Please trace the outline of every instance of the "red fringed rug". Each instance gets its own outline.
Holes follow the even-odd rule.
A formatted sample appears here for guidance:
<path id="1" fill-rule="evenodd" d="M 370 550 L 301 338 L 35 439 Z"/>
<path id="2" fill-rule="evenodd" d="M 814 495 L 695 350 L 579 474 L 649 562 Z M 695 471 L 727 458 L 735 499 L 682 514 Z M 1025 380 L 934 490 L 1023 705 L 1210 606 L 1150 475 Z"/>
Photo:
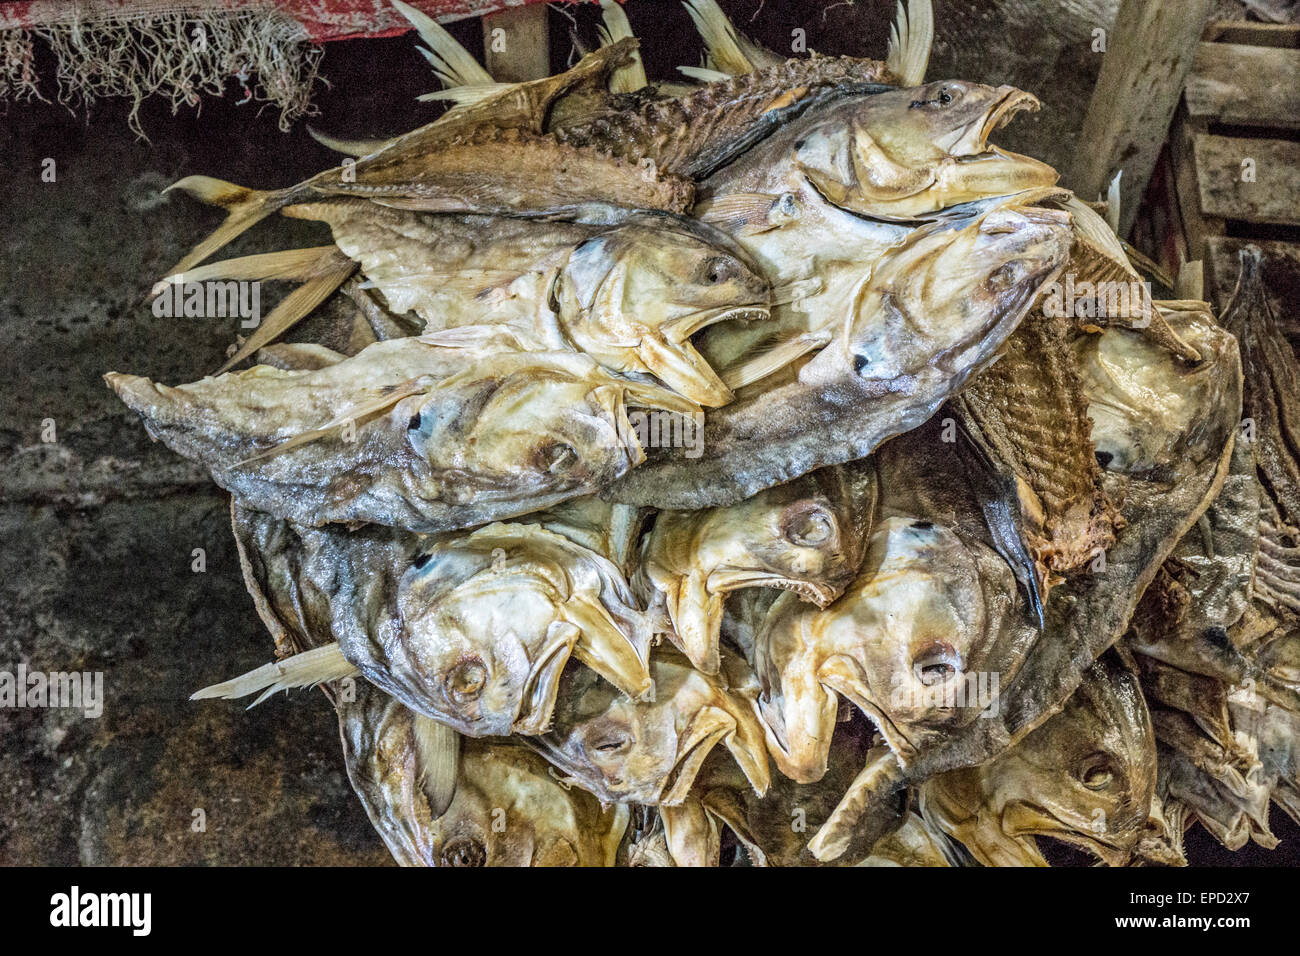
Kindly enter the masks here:
<path id="1" fill-rule="evenodd" d="M 247 98 L 279 107 L 281 129 L 309 111 L 322 42 L 349 38 L 393 36 L 412 28 L 388 0 L 60 0 L 0 1 L 0 100 L 52 96 L 67 104 L 87 103 L 100 96 L 127 96 L 137 106 L 144 96 L 159 95 L 169 98 L 174 108 L 197 103 L 200 95 L 220 96 L 231 87 Z M 408 0 L 416 8 L 444 22 L 474 16 L 537 0 Z M 58 63 L 54 90 L 44 90 L 36 69 L 36 42 L 48 44 Z M 139 131 L 133 109 L 131 123 Z"/>

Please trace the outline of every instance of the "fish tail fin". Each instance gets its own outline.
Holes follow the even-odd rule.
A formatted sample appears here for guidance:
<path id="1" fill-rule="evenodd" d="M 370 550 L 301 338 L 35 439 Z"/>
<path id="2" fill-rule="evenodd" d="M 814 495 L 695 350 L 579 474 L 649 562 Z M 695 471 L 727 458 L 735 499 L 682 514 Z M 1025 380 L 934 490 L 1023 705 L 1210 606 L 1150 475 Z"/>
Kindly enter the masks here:
<path id="1" fill-rule="evenodd" d="M 183 272 L 194 267 L 258 222 L 273 213 L 283 205 L 290 190 L 258 191 L 208 176 L 186 176 L 163 191 L 179 190 L 207 204 L 221 207 L 227 210 L 227 218 L 221 225 L 195 247 L 179 262 L 169 270 L 169 274 Z"/>
<path id="2" fill-rule="evenodd" d="M 737 75 L 753 72 L 757 65 L 742 47 L 742 40 L 734 26 L 714 0 L 684 0 L 684 4 L 706 46 L 707 62 L 709 67 L 731 75 Z"/>
<path id="3" fill-rule="evenodd" d="M 358 674 L 358 669 L 346 660 L 337 641 L 327 644 L 282 660 L 270 663 L 227 681 L 204 688 L 191 695 L 191 700 L 212 699 L 235 699 L 262 692 L 250 707 L 255 706 L 279 690 L 309 686 Z"/>
<path id="4" fill-rule="evenodd" d="M 264 278 L 304 279 L 303 283 L 283 298 L 236 352 L 216 373 L 221 374 L 276 339 L 307 315 L 338 289 L 356 269 L 356 263 L 334 246 L 330 246 L 247 257 L 257 261 L 255 266 L 268 271 Z M 227 263 L 218 263 L 209 268 L 217 269 Z M 229 260 L 237 264 L 244 260 Z"/>
<path id="5" fill-rule="evenodd" d="M 603 26 L 599 27 L 600 47 L 610 46 L 622 39 L 635 37 L 623 7 L 613 0 L 601 0 Z M 648 82 L 641 56 L 638 49 L 625 63 L 614 70 L 609 81 L 609 90 L 614 93 L 632 93 L 647 86 Z"/>
<path id="6" fill-rule="evenodd" d="M 891 27 L 886 66 L 903 86 L 916 86 L 922 84 L 927 70 L 934 36 L 934 24 L 931 0 L 907 0 L 906 9 L 902 0 L 898 1 L 895 23 Z"/>
<path id="7" fill-rule="evenodd" d="M 393 0 L 394 6 L 415 28 L 421 38 L 428 46 L 428 51 L 422 51 L 433 67 L 435 73 L 446 87 L 489 85 L 495 82 L 493 78 L 453 36 L 434 19 L 401 0 Z"/>

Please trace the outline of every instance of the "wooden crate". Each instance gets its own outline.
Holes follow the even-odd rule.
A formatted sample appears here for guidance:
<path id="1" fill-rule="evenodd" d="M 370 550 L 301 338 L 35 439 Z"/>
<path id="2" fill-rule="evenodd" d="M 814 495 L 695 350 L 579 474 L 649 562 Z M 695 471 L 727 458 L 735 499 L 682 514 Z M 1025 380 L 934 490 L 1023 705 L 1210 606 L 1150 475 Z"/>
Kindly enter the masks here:
<path id="1" fill-rule="evenodd" d="M 1204 261 L 1204 296 L 1220 309 L 1237 280 L 1237 250 L 1252 241 L 1266 252 L 1265 274 L 1273 290 L 1300 291 L 1300 79 L 1300 26 L 1242 23 L 1215 23 L 1208 28 L 1199 45 L 1167 146 L 1166 186 L 1173 196 L 1168 232 L 1153 239 L 1163 261 L 1175 269 L 1180 262 Z"/>

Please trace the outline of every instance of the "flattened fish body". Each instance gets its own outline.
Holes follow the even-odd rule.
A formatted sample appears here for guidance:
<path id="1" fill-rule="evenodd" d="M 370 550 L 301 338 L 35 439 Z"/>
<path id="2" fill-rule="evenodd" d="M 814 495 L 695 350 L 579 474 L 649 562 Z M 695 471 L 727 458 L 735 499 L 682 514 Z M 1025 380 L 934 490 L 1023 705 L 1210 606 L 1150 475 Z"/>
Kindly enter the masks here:
<path id="1" fill-rule="evenodd" d="M 316 371 L 288 371 L 262 366 L 174 388 L 155 384 L 143 378 L 112 373 L 105 378 L 126 403 L 142 415 L 151 434 L 181 454 L 207 466 L 217 482 L 252 507 L 307 525 L 363 520 L 423 532 L 451 530 L 532 511 L 593 491 L 622 474 L 643 458 L 636 434 L 627 420 L 624 402 L 633 392 L 665 407 L 692 412 L 697 407 L 658 388 L 612 378 L 586 357 L 570 353 L 503 354 L 474 360 L 465 350 L 433 347 L 413 337 L 372 344 L 356 356 Z"/>

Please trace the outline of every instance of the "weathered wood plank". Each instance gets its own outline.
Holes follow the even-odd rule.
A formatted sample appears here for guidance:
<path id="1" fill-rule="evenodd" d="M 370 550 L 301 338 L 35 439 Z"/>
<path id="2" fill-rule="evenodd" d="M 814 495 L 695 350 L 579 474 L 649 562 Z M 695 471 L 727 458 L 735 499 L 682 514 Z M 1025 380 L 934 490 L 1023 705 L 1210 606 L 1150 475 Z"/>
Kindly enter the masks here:
<path id="1" fill-rule="evenodd" d="M 1300 224 L 1300 143 L 1275 140 L 1237 138 L 1198 133 L 1193 142 L 1200 206 L 1204 215 L 1264 224 Z"/>
<path id="2" fill-rule="evenodd" d="M 1243 21 L 1216 21 L 1207 25 L 1203 38 L 1207 42 L 1215 42 L 1241 44 L 1257 46 L 1300 48 L 1300 24 L 1274 24 Z"/>
<path id="3" fill-rule="evenodd" d="M 1198 48 L 1186 89 L 1186 101 L 1189 113 L 1195 119 L 1245 126 L 1300 128 L 1300 50 L 1224 43 L 1201 43 Z"/>
<path id="4" fill-rule="evenodd" d="M 1133 222 L 1179 99 L 1210 8 L 1210 0 L 1187 0 L 1171 4 L 1156 0 L 1122 0 L 1113 28 L 1108 33 L 1108 45 L 1081 132 L 1075 167 L 1067 184 L 1087 200 L 1101 194 L 1116 171 L 1122 168 L 1124 189 L 1135 201 L 1125 204 L 1120 223 L 1120 235 L 1126 235 Z"/>
<path id="5" fill-rule="evenodd" d="M 510 7 L 482 18 L 485 59 L 488 71 L 498 82 L 518 82 L 539 79 L 550 75 L 550 54 L 547 4 L 539 3 L 520 7 Z"/>
<path id="6" fill-rule="evenodd" d="M 1211 236 L 1224 234 L 1224 224 L 1222 219 L 1204 214 L 1200 200 L 1197 171 L 1193 153 L 1193 139 L 1199 130 L 1181 107 L 1169 141 L 1171 163 L 1173 167 L 1176 198 L 1184 246 L 1180 253 L 1188 260 L 1202 259 L 1205 254 L 1206 240 Z"/>

